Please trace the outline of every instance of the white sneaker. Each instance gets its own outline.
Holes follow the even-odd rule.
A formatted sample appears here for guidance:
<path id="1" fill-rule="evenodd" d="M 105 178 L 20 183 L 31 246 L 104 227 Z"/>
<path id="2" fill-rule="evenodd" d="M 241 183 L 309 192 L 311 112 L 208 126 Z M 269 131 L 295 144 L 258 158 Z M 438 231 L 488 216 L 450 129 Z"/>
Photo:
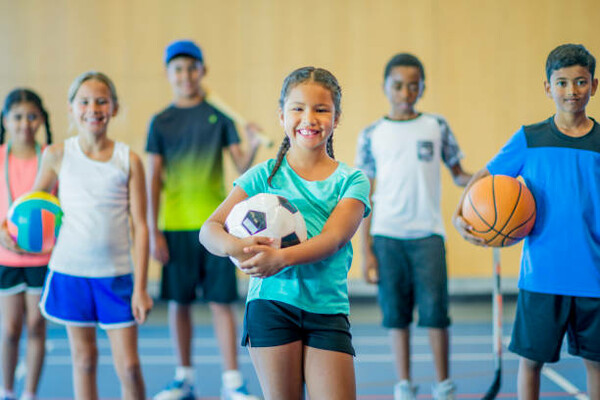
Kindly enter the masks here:
<path id="1" fill-rule="evenodd" d="M 455 400 L 456 387 L 451 379 L 447 379 L 438 383 L 432 387 L 432 394 L 434 400 Z"/>
<path id="2" fill-rule="evenodd" d="M 153 397 L 153 400 L 195 400 L 194 389 L 192 385 L 184 381 L 173 381 L 164 389 Z"/>
<path id="3" fill-rule="evenodd" d="M 416 400 L 416 395 L 418 387 L 407 380 L 402 380 L 394 386 L 394 400 Z"/>
<path id="4" fill-rule="evenodd" d="M 260 400 L 259 398 L 253 395 L 250 395 L 244 383 L 242 385 L 236 388 L 230 388 L 222 387 L 221 394 L 221 400 Z"/>

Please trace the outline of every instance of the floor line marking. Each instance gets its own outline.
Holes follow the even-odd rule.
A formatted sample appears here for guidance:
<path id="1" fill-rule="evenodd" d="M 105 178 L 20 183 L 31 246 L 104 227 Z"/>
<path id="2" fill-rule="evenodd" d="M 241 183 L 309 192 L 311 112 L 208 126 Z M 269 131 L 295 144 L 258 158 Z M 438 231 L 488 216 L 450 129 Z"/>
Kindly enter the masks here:
<path id="1" fill-rule="evenodd" d="M 542 374 L 551 380 L 560 387 L 572 395 L 578 400 L 589 400 L 589 398 L 586 394 L 581 391 L 568 380 L 553 369 L 549 367 L 545 366 L 542 369 Z"/>

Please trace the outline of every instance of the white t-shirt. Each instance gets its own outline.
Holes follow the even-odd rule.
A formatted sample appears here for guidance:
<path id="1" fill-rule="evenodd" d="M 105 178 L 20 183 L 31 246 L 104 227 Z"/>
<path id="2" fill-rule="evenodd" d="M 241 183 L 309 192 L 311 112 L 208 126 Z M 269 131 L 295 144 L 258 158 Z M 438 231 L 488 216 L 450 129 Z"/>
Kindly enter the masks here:
<path id="1" fill-rule="evenodd" d="M 364 171 L 369 178 L 376 181 L 373 196 L 373 215 L 371 223 L 371 234 L 401 239 L 426 237 L 432 234 L 445 235 L 440 206 L 441 185 L 440 180 L 440 165 L 442 161 L 449 167 L 453 166 L 463 157 L 451 129 L 443 117 L 424 113 L 414 119 L 406 121 L 396 121 L 385 118 L 380 119 L 363 130 L 359 137 L 356 161 L 356 166 Z"/>
<path id="2" fill-rule="evenodd" d="M 131 244 L 129 221 L 129 146 L 116 141 L 111 159 L 105 162 L 96 161 L 89 158 L 84 154 L 79 144 L 78 137 L 71 137 L 65 141 L 63 158 L 58 178 L 59 184 L 59 199 L 64 213 L 60 232 L 49 263 L 49 269 L 66 274 L 87 277 L 106 277 L 127 274 L 134 270 L 130 252 Z"/>

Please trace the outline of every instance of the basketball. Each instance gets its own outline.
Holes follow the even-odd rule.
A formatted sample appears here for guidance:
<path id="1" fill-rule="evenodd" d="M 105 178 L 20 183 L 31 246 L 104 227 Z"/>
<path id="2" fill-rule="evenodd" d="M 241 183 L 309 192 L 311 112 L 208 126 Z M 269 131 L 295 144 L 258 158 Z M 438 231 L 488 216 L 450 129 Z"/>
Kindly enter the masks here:
<path id="1" fill-rule="evenodd" d="M 45 192 L 32 192 L 19 197 L 11 206 L 8 211 L 7 218 L 7 225 L 8 231 L 19 247 L 28 252 L 35 253 L 45 253 L 50 251 L 54 246 L 61 225 L 62 213 L 58 199 L 54 196 Z"/>
<path id="2" fill-rule="evenodd" d="M 476 182 L 469 190 L 463 203 L 462 212 L 463 217 L 472 227 L 471 233 L 484 240 L 486 245 L 494 247 L 505 247 L 516 243 L 528 235 L 534 224 L 536 216 L 535 201 L 533 196 L 527 187 L 517 179 L 502 175 L 490 175 Z"/>

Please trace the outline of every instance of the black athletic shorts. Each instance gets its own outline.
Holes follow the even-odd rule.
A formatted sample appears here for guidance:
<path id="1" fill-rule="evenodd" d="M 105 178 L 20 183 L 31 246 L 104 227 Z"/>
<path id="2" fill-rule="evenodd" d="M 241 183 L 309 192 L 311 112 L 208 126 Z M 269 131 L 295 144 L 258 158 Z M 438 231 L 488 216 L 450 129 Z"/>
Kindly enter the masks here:
<path id="1" fill-rule="evenodd" d="M 560 357 L 560 351 L 565 333 L 567 333 L 569 354 L 593 361 L 600 362 L 600 298 L 580 297 L 558 295 L 532 292 L 519 290 L 516 316 L 509 350 L 528 359 L 540 362 L 557 362 Z"/>
<path id="2" fill-rule="evenodd" d="M 162 299 L 174 301 L 180 304 L 191 304 L 197 297 L 197 289 L 200 288 L 202 297 L 205 301 L 226 304 L 232 303 L 238 299 L 236 268 L 229 258 L 216 256 L 207 251 L 199 242 L 198 235 L 200 231 L 170 231 L 164 232 L 169 252 L 169 262 L 162 267 L 161 295 Z"/>
<path id="3" fill-rule="evenodd" d="M 259 347 L 270 347 L 288 344 L 293 342 L 300 341 L 307 346 L 320 349 L 346 353 L 354 356 L 355 352 L 351 341 L 350 324 L 347 314 L 320 314 L 308 312 L 289 304 L 278 301 L 257 299 L 247 302 L 244 319 L 242 341 L 242 346 Z"/>

